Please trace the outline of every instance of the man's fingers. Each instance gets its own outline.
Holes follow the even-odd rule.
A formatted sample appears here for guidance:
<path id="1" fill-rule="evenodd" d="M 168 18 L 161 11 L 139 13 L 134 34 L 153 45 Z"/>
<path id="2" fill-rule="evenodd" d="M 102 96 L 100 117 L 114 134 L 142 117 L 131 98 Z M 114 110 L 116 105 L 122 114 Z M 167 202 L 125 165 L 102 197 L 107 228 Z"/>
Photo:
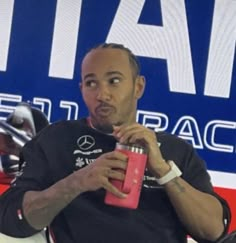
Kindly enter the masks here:
<path id="1" fill-rule="evenodd" d="M 106 156 L 102 158 L 98 159 L 100 160 L 96 162 L 98 167 L 102 168 L 115 169 L 120 169 L 125 170 L 127 168 L 128 156 L 120 152 L 116 151 L 112 153 L 114 154 L 106 154 Z"/>
<path id="2" fill-rule="evenodd" d="M 114 150 L 116 151 L 113 151 L 109 153 L 108 152 L 105 156 L 106 159 L 111 160 L 117 160 L 126 161 L 128 160 L 128 156 L 121 152 Z"/>
<path id="3" fill-rule="evenodd" d="M 107 177 L 110 179 L 114 179 L 122 181 L 125 179 L 125 172 L 120 170 L 118 170 L 110 169 L 108 173 L 107 172 Z"/>
<path id="4" fill-rule="evenodd" d="M 126 196 L 127 195 L 123 193 L 117 188 L 112 184 L 112 180 L 118 180 L 122 182 L 125 178 L 125 175 L 123 170 L 107 169 L 105 172 L 105 177 L 102 183 L 102 187 L 107 191 L 111 192 L 112 193 L 116 196 L 120 198 L 125 198 Z"/>
<path id="5" fill-rule="evenodd" d="M 105 183 L 103 186 L 103 187 L 105 190 L 110 192 L 116 196 L 120 198 L 126 198 L 127 196 L 128 195 L 122 192 L 110 183 Z"/>

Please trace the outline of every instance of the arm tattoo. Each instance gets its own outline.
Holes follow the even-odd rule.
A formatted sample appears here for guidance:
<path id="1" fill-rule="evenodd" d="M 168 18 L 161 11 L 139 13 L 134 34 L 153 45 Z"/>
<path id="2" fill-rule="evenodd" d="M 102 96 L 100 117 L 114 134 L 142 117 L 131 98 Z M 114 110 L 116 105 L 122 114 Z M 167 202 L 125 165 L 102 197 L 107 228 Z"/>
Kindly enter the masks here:
<path id="1" fill-rule="evenodd" d="M 175 186 L 179 193 L 182 193 L 186 191 L 184 187 L 185 186 L 183 186 L 178 182 L 178 178 L 174 178 L 171 182 L 173 186 Z"/>

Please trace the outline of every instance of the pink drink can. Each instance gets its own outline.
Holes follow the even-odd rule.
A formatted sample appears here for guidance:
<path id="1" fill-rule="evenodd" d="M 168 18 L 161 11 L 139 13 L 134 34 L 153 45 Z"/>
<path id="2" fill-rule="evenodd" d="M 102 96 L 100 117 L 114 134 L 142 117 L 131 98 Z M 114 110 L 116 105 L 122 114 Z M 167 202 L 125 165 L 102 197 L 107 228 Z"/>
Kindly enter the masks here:
<path id="1" fill-rule="evenodd" d="M 147 154 L 145 148 L 139 145 L 135 144 L 127 144 L 129 145 L 117 143 L 116 146 L 116 150 L 122 152 L 128 156 L 128 161 L 127 168 L 125 172 L 125 181 L 115 180 L 111 180 L 111 183 L 121 191 L 127 194 L 127 198 L 119 198 L 110 192 L 107 191 L 105 197 L 105 203 L 109 205 L 128 208 L 132 209 L 136 209 L 138 206 L 141 191 L 146 164 L 147 158 Z"/>

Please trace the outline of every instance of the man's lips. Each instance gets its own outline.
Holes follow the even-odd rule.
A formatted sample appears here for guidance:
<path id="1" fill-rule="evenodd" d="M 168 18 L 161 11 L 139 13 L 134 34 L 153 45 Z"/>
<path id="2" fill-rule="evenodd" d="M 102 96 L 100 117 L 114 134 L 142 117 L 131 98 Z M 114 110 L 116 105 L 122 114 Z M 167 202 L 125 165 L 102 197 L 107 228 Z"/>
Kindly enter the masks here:
<path id="1" fill-rule="evenodd" d="M 95 113 L 99 115 L 104 115 L 106 116 L 116 111 L 115 107 L 108 105 L 100 105 L 95 109 Z"/>

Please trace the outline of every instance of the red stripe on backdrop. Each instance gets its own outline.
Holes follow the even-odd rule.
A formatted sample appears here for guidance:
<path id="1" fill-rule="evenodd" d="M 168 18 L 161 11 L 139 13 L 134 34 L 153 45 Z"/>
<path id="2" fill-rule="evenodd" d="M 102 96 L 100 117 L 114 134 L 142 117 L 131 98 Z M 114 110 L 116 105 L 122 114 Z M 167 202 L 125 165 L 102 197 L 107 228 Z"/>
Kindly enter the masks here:
<path id="1" fill-rule="evenodd" d="M 1 184 L 0 185 L 0 195 L 9 188 L 9 185 Z"/>
<path id="2" fill-rule="evenodd" d="M 232 217 L 232 219 L 229 231 L 231 232 L 231 231 L 236 229 L 236 189 L 230 189 L 218 187 L 214 187 L 216 192 L 221 196 L 228 202 L 231 209 Z"/>

